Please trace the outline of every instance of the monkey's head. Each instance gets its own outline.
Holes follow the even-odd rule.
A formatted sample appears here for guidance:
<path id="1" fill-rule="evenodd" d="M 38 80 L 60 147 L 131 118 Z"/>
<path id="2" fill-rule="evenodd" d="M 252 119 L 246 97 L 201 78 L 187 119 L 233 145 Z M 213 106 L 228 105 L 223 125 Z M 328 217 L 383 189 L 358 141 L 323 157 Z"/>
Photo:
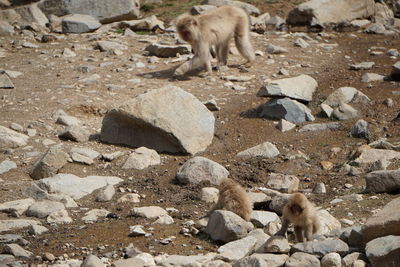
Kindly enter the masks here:
<path id="1" fill-rule="evenodd" d="M 293 215 L 297 216 L 301 215 L 304 210 L 307 206 L 307 202 L 308 202 L 307 198 L 301 193 L 293 193 L 289 201 L 289 208 Z"/>
<path id="2" fill-rule="evenodd" d="M 196 35 L 199 31 L 198 27 L 199 23 L 199 22 L 195 16 L 192 16 L 188 14 L 184 14 L 177 18 L 176 26 L 178 33 L 183 40 L 189 43 L 191 43 L 195 40 L 197 40 Z"/>

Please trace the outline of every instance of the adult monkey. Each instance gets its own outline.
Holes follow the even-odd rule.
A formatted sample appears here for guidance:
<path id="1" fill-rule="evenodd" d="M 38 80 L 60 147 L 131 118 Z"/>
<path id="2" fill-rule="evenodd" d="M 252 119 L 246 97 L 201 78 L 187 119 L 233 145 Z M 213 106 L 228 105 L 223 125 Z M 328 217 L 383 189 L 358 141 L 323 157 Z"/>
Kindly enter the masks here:
<path id="1" fill-rule="evenodd" d="M 199 67 L 204 67 L 209 74 L 212 70 L 210 48 L 215 45 L 216 50 L 216 54 L 219 66 L 227 65 L 227 61 L 229 49 L 229 42 L 233 36 L 236 46 L 243 57 L 250 63 L 254 60 L 255 56 L 253 48 L 250 41 L 249 26 L 249 19 L 247 13 L 241 8 L 233 6 L 222 6 L 204 14 L 195 16 L 184 14 L 178 17 L 176 25 L 179 36 L 185 41 L 191 44 L 194 51 L 194 55 L 192 59 L 184 63 L 176 69 L 174 75 L 182 75 L 189 71 Z"/>

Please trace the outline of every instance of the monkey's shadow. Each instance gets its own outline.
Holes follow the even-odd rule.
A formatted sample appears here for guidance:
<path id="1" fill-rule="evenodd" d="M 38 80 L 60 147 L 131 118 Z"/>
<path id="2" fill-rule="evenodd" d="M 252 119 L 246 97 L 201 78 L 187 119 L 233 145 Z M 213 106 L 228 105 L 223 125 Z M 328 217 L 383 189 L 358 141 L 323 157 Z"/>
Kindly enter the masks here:
<path id="1" fill-rule="evenodd" d="M 136 75 L 138 76 L 150 79 L 171 80 L 171 81 L 178 80 L 183 80 L 181 81 L 187 80 L 191 80 L 191 76 L 201 76 L 202 70 L 200 69 L 195 69 L 188 72 L 184 75 L 177 76 L 173 76 L 175 71 L 180 65 L 170 68 L 166 69 L 157 71 L 142 73 Z"/>

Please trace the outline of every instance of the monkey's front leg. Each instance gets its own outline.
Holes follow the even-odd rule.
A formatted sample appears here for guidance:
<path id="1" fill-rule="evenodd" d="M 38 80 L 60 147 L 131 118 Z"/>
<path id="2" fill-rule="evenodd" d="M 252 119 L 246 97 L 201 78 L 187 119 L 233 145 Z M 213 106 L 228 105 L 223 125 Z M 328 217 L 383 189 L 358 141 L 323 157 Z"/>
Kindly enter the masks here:
<path id="1" fill-rule="evenodd" d="M 205 68 L 207 72 L 212 73 L 210 49 L 208 45 L 199 45 L 195 50 L 195 54 L 192 59 L 184 63 L 179 67 L 176 69 L 174 75 L 176 76 L 185 74 L 187 72 L 196 68 L 203 67 Z"/>
<path id="2" fill-rule="evenodd" d="M 278 236 L 282 236 L 286 237 L 286 233 L 289 226 L 289 221 L 284 218 L 283 219 L 281 229 L 274 235 Z"/>

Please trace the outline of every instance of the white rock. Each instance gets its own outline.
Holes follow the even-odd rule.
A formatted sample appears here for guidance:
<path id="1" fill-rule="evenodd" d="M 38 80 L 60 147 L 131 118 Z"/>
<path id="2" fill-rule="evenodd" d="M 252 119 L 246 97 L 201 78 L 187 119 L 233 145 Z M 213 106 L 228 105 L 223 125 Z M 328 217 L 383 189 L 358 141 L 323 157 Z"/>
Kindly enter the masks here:
<path id="1" fill-rule="evenodd" d="M 275 145 L 269 142 L 265 142 L 261 144 L 238 153 L 237 156 L 240 157 L 246 157 L 244 158 L 251 157 L 249 158 L 253 157 L 272 158 L 278 156 L 280 153 L 278 149 L 277 149 Z"/>
<path id="2" fill-rule="evenodd" d="M 68 212 L 65 210 L 61 210 L 53 212 L 47 217 L 47 222 L 51 224 L 67 224 L 72 222 L 73 221 L 71 217 L 69 217 Z"/>
<path id="3" fill-rule="evenodd" d="M 218 201 L 219 191 L 217 188 L 211 187 L 205 187 L 201 189 L 201 200 L 208 203 L 215 203 Z"/>
<path id="4" fill-rule="evenodd" d="M 87 212 L 86 212 L 84 217 L 82 217 L 82 220 L 86 223 L 92 223 L 96 222 L 99 218 L 103 218 L 107 216 L 110 212 L 104 209 L 93 209 Z"/>
<path id="5" fill-rule="evenodd" d="M 157 165 L 161 163 L 161 161 L 160 157 L 156 151 L 152 149 L 149 149 L 145 147 L 141 147 L 136 149 L 131 153 L 126 161 L 122 167 L 124 169 L 137 169 L 139 170 L 144 169 L 152 165 Z"/>
<path id="6" fill-rule="evenodd" d="M 138 217 L 151 218 L 149 219 L 156 218 L 157 218 L 164 215 L 167 215 L 167 211 L 164 209 L 160 207 L 156 206 L 150 206 L 146 207 L 141 207 L 133 208 L 130 213 L 130 215 Z"/>
<path id="7" fill-rule="evenodd" d="M 25 135 L 12 130 L 6 127 L 0 125 L 0 149 L 16 148 L 19 147 L 24 146 L 27 144 L 29 137 Z"/>

